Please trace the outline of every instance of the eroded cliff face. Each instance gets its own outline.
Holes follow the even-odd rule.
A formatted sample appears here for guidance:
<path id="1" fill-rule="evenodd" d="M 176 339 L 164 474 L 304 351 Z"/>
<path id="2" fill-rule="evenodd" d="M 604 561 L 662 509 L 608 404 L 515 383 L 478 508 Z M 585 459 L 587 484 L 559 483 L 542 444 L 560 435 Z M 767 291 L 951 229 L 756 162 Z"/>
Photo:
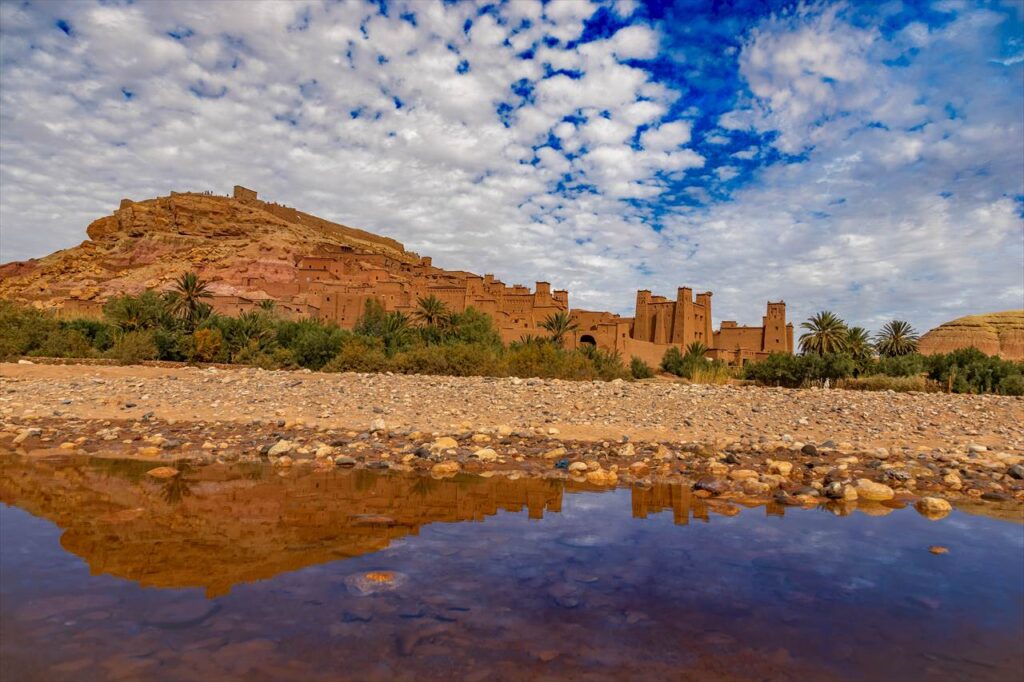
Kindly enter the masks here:
<path id="1" fill-rule="evenodd" d="M 919 344 L 920 351 L 926 355 L 949 352 L 963 348 L 974 347 L 989 355 L 997 355 L 1006 359 L 1024 361 L 1024 310 L 1012 310 L 1001 312 L 967 316 L 945 323 L 923 335 Z"/>
<path id="2" fill-rule="evenodd" d="M 35 260 L 0 265 L 0 298 L 19 300 L 46 308 L 61 308 L 69 299 L 100 302 L 122 293 L 137 293 L 148 288 L 165 288 L 185 270 L 194 270 L 212 283 L 211 290 L 218 295 L 246 295 L 245 278 L 256 277 L 271 281 L 288 281 L 294 278 L 297 258 L 347 246 L 387 254 L 403 262 L 414 262 L 418 256 L 405 251 L 399 242 L 314 217 L 290 208 L 253 199 L 190 193 L 173 193 L 169 196 L 138 202 L 125 201 L 113 214 L 96 220 L 86 228 L 89 239 L 78 246 Z"/>

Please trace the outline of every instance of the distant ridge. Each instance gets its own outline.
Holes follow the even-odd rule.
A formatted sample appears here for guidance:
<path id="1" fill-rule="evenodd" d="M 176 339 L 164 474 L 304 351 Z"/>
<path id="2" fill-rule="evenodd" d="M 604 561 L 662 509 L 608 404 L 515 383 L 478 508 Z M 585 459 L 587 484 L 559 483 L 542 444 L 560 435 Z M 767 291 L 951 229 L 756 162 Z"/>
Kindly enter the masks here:
<path id="1" fill-rule="evenodd" d="M 989 355 L 997 355 L 1006 359 L 1019 361 L 1024 360 L 1024 310 L 1010 310 L 962 317 L 938 326 L 921 337 L 919 345 L 921 353 L 928 355 L 948 352 L 972 346 Z"/>

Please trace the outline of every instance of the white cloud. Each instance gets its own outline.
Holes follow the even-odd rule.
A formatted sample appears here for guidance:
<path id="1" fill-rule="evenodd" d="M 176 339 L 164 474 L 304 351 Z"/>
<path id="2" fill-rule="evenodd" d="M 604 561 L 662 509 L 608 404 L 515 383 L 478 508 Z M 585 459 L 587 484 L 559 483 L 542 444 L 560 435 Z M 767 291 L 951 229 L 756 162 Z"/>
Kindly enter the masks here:
<path id="1" fill-rule="evenodd" d="M 795 318 L 829 306 L 866 325 L 897 314 L 925 326 L 974 310 L 1024 305 L 1020 203 L 1024 146 L 1018 63 L 994 37 L 1000 13 L 972 6 L 941 27 L 912 25 L 888 37 L 865 22 L 848 22 L 842 8 L 801 10 L 764 21 L 750 33 L 737 58 L 743 83 L 735 109 L 718 117 L 718 129 L 691 128 L 704 114 L 679 98 L 699 83 L 655 82 L 648 71 L 621 63 L 667 50 L 657 29 L 638 24 L 568 51 L 597 5 L 575 0 L 545 4 L 520 0 L 500 5 L 501 22 L 468 3 L 397 2 L 385 18 L 372 3 L 249 3 L 176 2 L 123 5 L 0 3 L 0 261 L 38 256 L 79 242 L 89 221 L 110 212 L 122 197 L 146 198 L 186 189 L 227 191 L 235 182 L 256 188 L 267 198 L 394 237 L 443 266 L 493 272 L 511 282 L 543 279 L 570 289 L 574 305 L 629 313 L 636 287 L 671 293 L 681 283 L 715 290 L 716 316 L 757 322 L 766 299 L 787 298 Z M 769 148 L 735 144 L 751 135 L 772 135 L 777 152 L 803 154 L 800 162 L 769 165 L 744 186 L 736 170 L 772 158 Z M 625 198 L 659 202 L 662 195 L 700 201 L 700 208 L 657 202 L 664 229 L 659 234 Z M 525 78 L 534 92 L 524 105 L 512 86 Z M 730 198 L 712 196 L 725 180 L 742 187 Z M 556 191 L 566 174 L 579 191 Z M 71 36 L 56 28 L 58 18 L 70 22 Z M 628 16 L 636 7 L 620 2 L 615 11 Z M 546 66 L 571 73 L 544 78 Z M 400 17 L 414 11 L 416 26 Z M 710 179 L 690 185 L 698 172 Z M 531 61 L 515 55 L 534 49 Z"/>

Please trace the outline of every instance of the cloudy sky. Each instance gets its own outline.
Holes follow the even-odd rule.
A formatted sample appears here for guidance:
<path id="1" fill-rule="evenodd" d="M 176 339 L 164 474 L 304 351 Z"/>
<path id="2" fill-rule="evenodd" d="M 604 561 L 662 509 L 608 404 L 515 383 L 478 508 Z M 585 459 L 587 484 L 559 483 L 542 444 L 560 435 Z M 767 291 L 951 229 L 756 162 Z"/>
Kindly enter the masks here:
<path id="1" fill-rule="evenodd" d="M 396 238 L 445 267 L 493 272 L 509 284 L 546 280 L 570 291 L 572 306 L 631 313 L 636 288 L 672 295 L 681 284 L 714 291 L 715 318 L 759 323 L 766 299 L 786 299 L 795 321 L 825 307 L 871 329 L 896 316 L 924 329 L 965 313 L 1024 307 L 1024 9 L 1021 0 L 983 2 L 777 3 L 767 0 L 657 3 L 517 0 L 503 3 L 361 2 L 4 2 L 0 5 L 0 262 L 30 258 L 79 243 L 90 220 L 111 212 L 123 196 L 141 200 L 183 189 L 228 193 L 236 182 L 259 190 L 262 197 Z"/>

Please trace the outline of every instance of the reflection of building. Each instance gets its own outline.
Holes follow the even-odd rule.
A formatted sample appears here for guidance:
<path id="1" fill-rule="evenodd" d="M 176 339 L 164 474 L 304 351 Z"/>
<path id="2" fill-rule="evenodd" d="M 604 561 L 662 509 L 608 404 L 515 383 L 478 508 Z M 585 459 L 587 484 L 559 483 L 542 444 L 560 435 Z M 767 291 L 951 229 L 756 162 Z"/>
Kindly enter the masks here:
<path id="1" fill-rule="evenodd" d="M 155 465 L 147 462 L 77 458 L 62 461 L 9 457 L 0 458 L 0 501 L 48 519 L 63 529 L 62 547 L 84 559 L 94 572 L 110 574 L 149 586 L 169 588 L 204 587 L 210 597 L 227 593 L 234 584 L 256 581 L 312 565 L 380 551 L 397 538 L 417 534 L 422 526 L 438 522 L 482 521 L 501 512 L 526 512 L 534 520 L 561 509 L 564 483 L 548 480 L 469 477 L 441 480 L 417 476 L 377 475 L 364 470 L 317 472 L 299 468 L 283 479 L 264 466 L 205 467 L 171 480 L 156 482 L 143 474 Z"/>

